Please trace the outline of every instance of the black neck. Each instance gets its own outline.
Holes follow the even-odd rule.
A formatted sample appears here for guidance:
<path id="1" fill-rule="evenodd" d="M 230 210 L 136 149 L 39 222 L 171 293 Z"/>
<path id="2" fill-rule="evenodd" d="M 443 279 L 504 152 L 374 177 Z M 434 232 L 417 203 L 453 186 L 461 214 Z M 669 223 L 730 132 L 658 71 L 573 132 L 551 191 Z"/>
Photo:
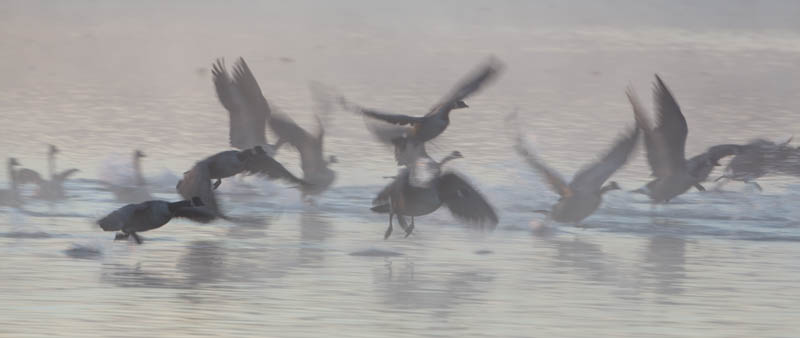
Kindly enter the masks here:
<path id="1" fill-rule="evenodd" d="M 191 207 L 192 205 L 191 201 L 187 200 L 183 200 L 178 202 L 168 203 L 168 210 L 172 213 L 173 213 L 177 210 L 183 208 Z"/>

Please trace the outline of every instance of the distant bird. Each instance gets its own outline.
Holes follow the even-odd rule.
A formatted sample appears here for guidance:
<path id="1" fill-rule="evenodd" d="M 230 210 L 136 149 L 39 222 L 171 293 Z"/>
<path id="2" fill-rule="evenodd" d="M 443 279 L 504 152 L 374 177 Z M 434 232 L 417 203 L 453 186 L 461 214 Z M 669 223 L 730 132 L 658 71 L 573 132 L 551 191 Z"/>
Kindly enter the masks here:
<path id="1" fill-rule="evenodd" d="M 491 58 L 455 86 L 452 92 L 447 95 L 424 116 L 418 117 L 406 115 L 385 113 L 351 104 L 342 97 L 342 103 L 345 108 L 363 114 L 366 120 L 368 129 L 383 143 L 396 147 L 395 153 L 398 164 L 406 164 L 411 161 L 413 155 L 407 155 L 404 147 L 409 143 L 417 144 L 429 141 L 441 134 L 448 126 L 450 122 L 449 114 L 454 109 L 468 108 L 463 100 L 476 92 L 497 77 L 503 66 L 498 60 Z"/>
<path id="2" fill-rule="evenodd" d="M 244 59 L 240 57 L 236 62 L 233 68 L 233 78 L 229 75 L 222 59 L 218 59 L 212 66 L 213 81 L 216 89 L 217 96 L 221 104 L 225 107 L 229 114 L 229 128 L 230 146 L 242 150 L 250 149 L 256 146 L 262 146 L 269 155 L 273 156 L 280 145 L 268 145 L 265 132 L 266 124 L 272 113 L 270 106 L 262 93 L 258 83 Z"/>
<path id="3" fill-rule="evenodd" d="M 60 152 L 56 146 L 52 145 L 48 145 L 48 152 L 47 154 L 49 179 L 45 179 L 37 172 L 31 169 L 25 168 L 19 170 L 18 175 L 22 184 L 27 183 L 35 183 L 39 186 L 34 195 L 36 198 L 53 201 L 65 199 L 67 196 L 63 186 L 64 182 L 72 175 L 80 170 L 73 168 L 57 173 L 55 162 L 55 155 Z"/>
<path id="4" fill-rule="evenodd" d="M 254 148 L 240 151 L 224 151 L 211 156 L 198 162 L 188 171 L 184 173 L 183 179 L 178 182 L 176 188 L 181 196 L 187 199 L 197 196 L 201 198 L 205 206 L 219 216 L 223 217 L 213 192 L 221 183 L 222 179 L 241 173 L 250 174 L 256 174 L 274 179 L 282 179 L 300 185 L 304 185 L 308 183 L 296 177 L 282 165 L 266 153 L 262 147 L 258 146 Z M 212 186 L 211 179 L 217 180 Z"/>
<path id="5" fill-rule="evenodd" d="M 760 191 L 763 188 L 754 180 L 769 174 L 779 174 L 786 171 L 786 164 L 798 166 L 796 162 L 790 159 L 796 153 L 800 154 L 796 148 L 789 146 L 792 138 L 780 144 L 770 141 L 762 139 L 756 139 L 742 146 L 739 152 L 731 160 L 726 167 L 722 176 L 721 176 L 714 181 L 721 181 L 720 185 L 724 184 L 731 180 L 738 181 L 753 185 Z"/>
<path id="6" fill-rule="evenodd" d="M 190 200 L 185 200 L 177 202 L 170 202 L 158 200 L 153 200 L 135 204 L 128 204 L 114 211 L 96 222 L 105 231 L 122 231 L 115 236 L 115 240 L 122 239 L 126 239 L 131 235 L 139 245 L 143 241 L 137 233 L 159 228 L 167 223 L 174 217 L 181 217 L 190 219 L 197 222 L 205 223 L 209 222 L 215 218 L 215 214 L 207 210 L 200 208 L 203 204 L 199 197 L 195 197 Z"/>
<path id="7" fill-rule="evenodd" d="M 133 185 L 120 185 L 111 183 L 107 183 L 106 188 L 114 194 L 116 200 L 121 202 L 136 203 L 153 199 L 149 191 L 148 192 L 147 184 L 144 178 L 141 167 L 141 159 L 147 156 L 140 150 L 135 150 L 133 154 L 132 167 L 133 167 L 134 179 Z"/>
<path id="8" fill-rule="evenodd" d="M 628 89 L 627 93 L 629 100 L 632 105 L 638 127 L 644 131 L 644 136 L 648 161 L 655 179 L 643 187 L 634 191 L 648 195 L 653 203 L 664 203 L 685 192 L 693 186 L 703 189 L 699 184 L 705 179 L 713 166 L 718 165 L 718 160 L 723 157 L 735 154 L 738 149 L 736 145 L 723 145 L 710 148 L 706 153 L 692 159 L 693 163 L 689 163 L 685 157 L 685 146 L 688 130 L 686 121 L 675 99 L 660 77 L 656 75 L 656 81 L 654 85 L 653 92 L 655 103 L 657 124 L 653 126 L 646 114 L 645 110 L 632 88 Z"/>
<path id="9" fill-rule="evenodd" d="M 463 178 L 454 172 L 441 173 L 440 166 L 453 159 L 462 158 L 461 153 L 456 151 L 451 154 L 440 162 L 433 161 L 426 155 L 423 147 L 418 158 L 421 166 L 413 165 L 408 168 L 403 168 L 390 184 L 385 187 L 373 201 L 372 212 L 389 213 L 389 225 L 385 233 L 384 239 L 388 239 L 392 232 L 393 226 L 392 221 L 395 214 L 401 226 L 406 232 L 406 237 L 411 234 L 414 228 L 414 217 L 430 214 L 439 208 L 444 203 L 455 217 L 485 229 L 493 230 L 498 222 L 498 217 L 494 209 L 482 195 Z M 417 170 L 432 170 L 428 180 L 417 180 Z M 411 216 L 411 224 L 407 224 L 406 216 Z M 417 146 L 422 147 L 424 143 Z"/>
<path id="10" fill-rule="evenodd" d="M 548 211 L 539 211 L 546 214 L 553 220 L 557 222 L 578 224 L 596 211 L 602 202 L 602 195 L 610 190 L 621 189 L 614 180 L 603 186 L 607 179 L 627 162 L 636 144 L 639 134 L 639 128 L 635 127 L 621 134 L 609 151 L 598 160 L 584 167 L 576 173 L 571 182 L 567 183 L 557 172 L 546 165 L 531 151 L 526 146 L 521 134 L 517 135 L 515 150 L 524 158 L 529 165 L 543 177 L 554 191 L 560 195 L 558 202 Z"/>
<path id="11" fill-rule="evenodd" d="M 19 166 L 19 162 L 14 158 L 9 158 L 7 162 L 7 174 L 9 178 L 9 182 L 10 186 L 8 189 L 0 189 L 0 206 L 4 206 L 19 207 L 22 205 L 22 199 L 19 193 L 18 186 L 17 175 L 15 175 L 15 171 L 14 167 Z"/>

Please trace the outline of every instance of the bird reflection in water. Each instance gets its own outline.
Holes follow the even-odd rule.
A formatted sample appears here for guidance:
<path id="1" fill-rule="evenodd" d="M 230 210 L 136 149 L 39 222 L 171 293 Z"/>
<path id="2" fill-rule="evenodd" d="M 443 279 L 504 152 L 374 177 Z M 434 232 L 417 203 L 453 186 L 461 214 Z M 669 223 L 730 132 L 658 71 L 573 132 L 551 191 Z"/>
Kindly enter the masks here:
<path id="1" fill-rule="evenodd" d="M 325 214 L 317 210 L 305 210 L 300 215 L 300 232 L 301 246 L 299 250 L 299 265 L 304 266 L 319 267 L 324 258 L 325 250 L 323 246 L 325 241 L 332 235 L 332 227 L 330 222 Z"/>
<path id="2" fill-rule="evenodd" d="M 660 235 L 651 238 L 648 244 L 643 269 L 652 283 L 648 283 L 656 293 L 667 295 L 674 295 L 683 293 L 682 281 L 686 278 L 685 264 L 686 240 L 678 237 Z"/>
<path id="3" fill-rule="evenodd" d="M 479 302 L 479 296 L 485 294 L 494 278 L 494 273 L 489 271 L 455 271 L 441 275 L 439 269 L 434 269 L 436 275 L 430 275 L 426 272 L 419 273 L 415 271 L 415 263 L 409 260 L 392 260 L 388 259 L 384 269 L 376 269 L 375 280 L 380 293 L 382 294 L 384 303 L 390 306 L 402 309 L 435 309 L 434 315 L 441 317 L 447 317 L 460 305 Z"/>

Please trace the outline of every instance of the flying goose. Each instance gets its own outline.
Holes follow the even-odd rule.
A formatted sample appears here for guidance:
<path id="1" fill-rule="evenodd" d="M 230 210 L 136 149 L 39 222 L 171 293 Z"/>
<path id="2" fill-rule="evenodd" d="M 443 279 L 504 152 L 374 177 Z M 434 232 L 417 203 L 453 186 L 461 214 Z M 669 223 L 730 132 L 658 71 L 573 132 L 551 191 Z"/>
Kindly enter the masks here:
<path id="1" fill-rule="evenodd" d="M 190 200 L 185 200 L 171 203 L 166 201 L 158 200 L 152 200 L 140 203 L 126 205 L 114 211 L 96 222 L 105 231 L 121 231 L 115 236 L 115 240 L 122 239 L 126 239 L 131 235 L 139 245 L 143 241 L 137 233 L 159 228 L 167 223 L 174 217 L 182 217 L 190 219 L 197 222 L 206 223 L 214 219 L 216 215 L 200 207 L 204 205 L 199 197 L 195 197 Z"/>
<path id="2" fill-rule="evenodd" d="M 455 151 L 438 163 L 430 159 L 424 154 L 418 158 L 423 160 L 425 169 L 415 165 L 402 169 L 392 182 L 383 189 L 373 201 L 372 212 L 389 213 L 389 225 L 383 238 L 387 240 L 393 231 L 392 219 L 396 215 L 401 226 L 406 232 L 406 237 L 410 235 L 414 228 L 414 217 L 426 215 L 436 211 L 443 203 L 455 217 L 485 229 L 493 230 L 498 222 L 498 217 L 493 208 L 484 197 L 463 178 L 454 172 L 441 172 L 440 167 L 450 160 L 463 157 L 459 152 Z M 428 170 L 433 168 L 433 175 L 426 181 L 414 182 L 415 170 Z M 407 223 L 405 216 L 411 217 L 411 225 Z"/>
<path id="3" fill-rule="evenodd" d="M 221 179 L 233 176 L 240 173 L 255 174 L 273 179 L 283 179 L 289 182 L 305 186 L 306 182 L 296 177 L 282 165 L 266 153 L 262 147 L 257 146 L 253 148 L 240 151 L 233 150 L 220 152 L 198 162 L 188 171 L 184 173 L 183 179 L 178 182 L 176 188 L 180 195 L 187 199 L 197 196 L 201 198 L 205 206 L 219 216 L 223 217 L 213 192 L 221 183 Z M 217 179 L 212 187 L 211 179 Z"/>
<path id="4" fill-rule="evenodd" d="M 405 153 L 402 148 L 408 143 L 422 143 L 430 140 L 441 134 L 448 126 L 450 122 L 449 114 L 454 109 L 468 108 L 467 104 L 463 101 L 494 79 L 503 68 L 501 63 L 495 58 L 491 58 L 456 85 L 454 90 L 437 103 L 426 115 L 419 117 L 406 115 L 385 113 L 351 104 L 341 97 L 341 102 L 345 109 L 354 111 L 364 116 L 368 128 L 379 141 L 400 149 L 396 151 L 396 155 Z M 402 165 L 411 161 L 411 157 L 406 158 L 398 157 L 397 162 Z"/>
<path id="5" fill-rule="evenodd" d="M 229 114 L 229 130 L 230 146 L 242 150 L 250 149 L 256 146 L 262 146 L 269 155 L 273 156 L 280 145 L 268 145 L 265 132 L 266 124 L 271 115 L 271 108 L 262 93 L 259 85 L 244 59 L 240 57 L 235 63 L 232 71 L 233 77 L 229 75 L 222 59 L 218 59 L 212 66 L 213 81 L 219 101 L 225 107 Z"/>
<path id="6" fill-rule="evenodd" d="M 0 190 L 0 206 L 6 206 L 19 207 L 22 205 L 22 201 L 21 197 L 19 193 L 18 186 L 17 175 L 15 175 L 15 171 L 14 167 L 20 165 L 18 161 L 14 158 L 9 158 L 7 162 L 7 174 L 9 178 L 9 183 L 10 185 L 9 189 L 4 189 Z"/>
<path id="7" fill-rule="evenodd" d="M 601 203 L 603 194 L 611 190 L 620 189 L 619 185 L 614 181 L 604 185 L 605 181 L 628 161 L 637 141 L 639 134 L 639 128 L 633 127 L 623 133 L 616 141 L 607 153 L 597 160 L 579 170 L 568 184 L 556 171 L 546 165 L 526 146 L 521 133 L 517 133 L 515 149 L 536 172 L 543 177 L 553 190 L 560 195 L 558 202 L 548 211 L 541 211 L 557 222 L 578 224 L 597 210 Z"/>
<path id="8" fill-rule="evenodd" d="M 329 168 L 329 164 L 337 163 L 336 157 L 332 155 L 325 158 L 323 149 L 324 143 L 324 127 L 319 115 L 314 114 L 317 124 L 317 132 L 312 134 L 301 128 L 287 115 L 276 111 L 269 121 L 269 126 L 279 138 L 278 143 L 287 143 L 296 148 L 300 155 L 304 181 L 308 183 L 299 186 L 304 201 L 310 196 L 322 193 L 332 185 L 336 178 L 336 173 Z"/>
<path id="9" fill-rule="evenodd" d="M 740 151 L 734 156 L 728 164 L 722 176 L 718 177 L 715 181 L 722 180 L 721 185 L 731 180 L 740 181 L 754 186 L 759 190 L 763 190 L 755 180 L 765 175 L 781 171 L 779 168 L 785 163 L 792 153 L 796 153 L 798 151 L 789 145 L 792 139 L 792 137 L 780 144 L 762 139 L 753 140 L 741 147 Z"/>
<path id="10" fill-rule="evenodd" d="M 712 147 L 706 152 L 705 157 L 697 157 L 695 164 L 690 164 L 685 157 L 685 146 L 688 129 L 686 121 L 675 99 L 660 77 L 655 75 L 656 80 L 653 90 L 656 112 L 657 125 L 653 126 L 650 122 L 640 101 L 632 88 L 628 88 L 627 95 L 632 105 L 638 128 L 643 129 L 648 161 L 653 173 L 656 178 L 642 188 L 634 191 L 648 195 L 653 203 L 664 203 L 685 192 L 692 187 L 698 185 L 698 189 L 703 188 L 698 184 L 707 177 L 706 170 L 710 171 L 713 166 L 718 164 L 718 160 L 722 157 L 734 154 L 738 148 L 734 145 L 722 145 L 717 148 Z"/>
<path id="11" fill-rule="evenodd" d="M 147 156 L 140 150 L 135 150 L 133 154 L 133 161 L 132 161 L 134 176 L 134 185 L 119 185 L 111 183 L 107 184 L 107 189 L 113 193 L 116 200 L 121 202 L 136 203 L 151 200 L 152 197 L 147 188 L 147 185 L 142 172 L 141 165 L 141 159 Z"/>

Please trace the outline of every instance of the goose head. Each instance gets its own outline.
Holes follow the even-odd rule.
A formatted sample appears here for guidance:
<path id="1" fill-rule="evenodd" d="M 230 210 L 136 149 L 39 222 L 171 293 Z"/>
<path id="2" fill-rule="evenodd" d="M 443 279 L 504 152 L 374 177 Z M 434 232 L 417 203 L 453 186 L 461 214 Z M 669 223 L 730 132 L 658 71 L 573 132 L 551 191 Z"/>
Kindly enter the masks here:
<path id="1" fill-rule="evenodd" d="M 135 150 L 134 155 L 135 158 L 143 158 L 147 156 L 140 150 Z"/>
<path id="2" fill-rule="evenodd" d="M 334 155 L 330 155 L 328 158 L 328 164 L 331 164 L 338 163 L 338 160 L 336 156 Z"/>
<path id="3" fill-rule="evenodd" d="M 453 105 L 453 109 L 457 109 L 468 108 L 470 107 L 462 100 L 457 100 Z"/>
<path id="4" fill-rule="evenodd" d="M 48 146 L 48 154 L 50 155 L 54 155 L 58 153 L 59 153 L 59 149 L 54 145 L 50 144 Z"/>
<path id="5" fill-rule="evenodd" d="M 8 165 L 11 167 L 15 166 L 19 166 L 20 164 L 17 160 L 16 158 L 10 158 L 8 161 Z"/>

